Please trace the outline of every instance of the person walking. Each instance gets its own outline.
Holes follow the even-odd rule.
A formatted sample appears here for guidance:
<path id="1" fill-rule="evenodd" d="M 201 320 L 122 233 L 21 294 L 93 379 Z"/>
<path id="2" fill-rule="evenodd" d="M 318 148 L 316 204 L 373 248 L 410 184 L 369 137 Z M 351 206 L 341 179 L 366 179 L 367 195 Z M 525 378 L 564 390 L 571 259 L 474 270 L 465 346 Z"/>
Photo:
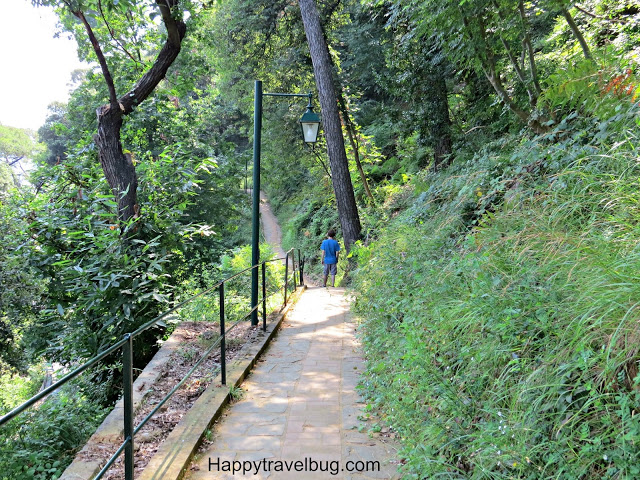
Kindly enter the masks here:
<path id="1" fill-rule="evenodd" d="M 330 229 L 327 233 L 327 239 L 323 240 L 321 247 L 321 252 L 322 256 L 321 261 L 323 265 L 323 275 L 324 273 L 323 287 L 327 287 L 327 280 L 329 275 L 331 275 L 331 287 L 335 286 L 335 277 L 337 273 L 337 264 L 339 256 L 340 248 L 339 242 L 335 240 L 335 229 Z"/>

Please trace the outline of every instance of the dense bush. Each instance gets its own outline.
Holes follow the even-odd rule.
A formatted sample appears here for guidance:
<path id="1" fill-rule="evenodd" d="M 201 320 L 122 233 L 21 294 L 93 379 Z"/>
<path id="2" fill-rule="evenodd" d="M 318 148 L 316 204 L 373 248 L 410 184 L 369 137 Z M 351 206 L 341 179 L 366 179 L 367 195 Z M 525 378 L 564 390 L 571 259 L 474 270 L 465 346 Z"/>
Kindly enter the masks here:
<path id="1" fill-rule="evenodd" d="M 180 288 L 180 298 L 185 300 L 197 295 L 201 295 L 178 310 L 178 314 L 181 319 L 187 321 L 208 321 L 217 322 L 219 318 L 219 289 L 210 289 L 223 280 L 236 276 L 232 279 L 225 282 L 225 317 L 227 322 L 233 322 L 246 317 L 250 311 L 251 299 L 251 285 L 252 271 L 246 271 L 251 265 L 251 256 L 252 250 L 250 244 L 235 249 L 227 255 L 223 255 L 218 265 L 211 265 L 203 269 L 201 274 L 193 276 L 190 280 L 183 283 Z M 283 300 L 282 291 L 284 284 L 284 264 L 279 261 L 267 262 L 265 274 L 267 297 L 267 308 L 269 312 L 276 306 L 281 305 Z M 270 245 L 262 243 L 260 247 L 260 261 L 265 261 L 276 257 Z M 261 273 L 261 268 L 259 268 L 259 302 L 262 306 Z M 261 307 L 258 314 L 262 315 Z"/>
<path id="2" fill-rule="evenodd" d="M 27 211 L 19 194 L 15 191 L 10 194 L 0 195 L 0 238 L 3 247 L 0 251 L 0 313 L 0 374 L 9 372 L 24 371 L 28 364 L 28 356 L 24 351 L 23 334 L 33 320 L 40 308 L 40 296 L 47 282 L 39 276 L 37 271 L 30 263 L 30 254 L 29 241 L 21 234 L 26 228 L 25 216 Z"/>

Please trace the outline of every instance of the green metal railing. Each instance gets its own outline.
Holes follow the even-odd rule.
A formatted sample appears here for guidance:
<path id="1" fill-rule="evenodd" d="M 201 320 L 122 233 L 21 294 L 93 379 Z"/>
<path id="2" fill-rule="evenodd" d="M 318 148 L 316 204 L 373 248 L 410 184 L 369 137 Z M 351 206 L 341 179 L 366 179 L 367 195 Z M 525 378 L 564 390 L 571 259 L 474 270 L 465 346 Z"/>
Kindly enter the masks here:
<path id="1" fill-rule="evenodd" d="M 216 347 L 220 346 L 220 365 L 215 372 L 220 371 L 222 385 L 226 385 L 226 346 L 225 339 L 228 333 L 242 322 L 247 320 L 261 305 L 263 321 L 262 328 L 266 332 L 267 324 L 267 300 L 266 263 L 284 260 L 285 266 L 284 285 L 273 294 L 283 293 L 283 302 L 280 312 L 287 305 L 289 291 L 294 292 L 298 286 L 303 286 L 304 262 L 299 249 L 296 263 L 295 248 L 287 252 L 285 257 L 273 259 L 256 264 L 227 278 L 210 288 L 182 302 L 141 326 L 133 332 L 125 334 L 122 339 L 22 404 L 0 418 L 0 427 L 8 422 L 113 353 L 122 348 L 123 373 L 124 441 L 93 480 L 101 479 L 118 458 L 124 453 L 124 480 L 134 480 L 134 438 L 139 431 L 188 379 Z M 156 324 L 165 317 L 194 300 L 218 289 L 219 298 L 219 312 L 220 334 L 213 343 L 187 373 L 138 425 L 134 427 L 133 382 L 133 339 Z M 232 324 L 229 328 L 225 328 L 225 284 L 254 269 L 260 269 L 262 288 L 262 300 L 244 316 Z M 291 275 L 289 271 L 289 260 L 291 256 Z"/>

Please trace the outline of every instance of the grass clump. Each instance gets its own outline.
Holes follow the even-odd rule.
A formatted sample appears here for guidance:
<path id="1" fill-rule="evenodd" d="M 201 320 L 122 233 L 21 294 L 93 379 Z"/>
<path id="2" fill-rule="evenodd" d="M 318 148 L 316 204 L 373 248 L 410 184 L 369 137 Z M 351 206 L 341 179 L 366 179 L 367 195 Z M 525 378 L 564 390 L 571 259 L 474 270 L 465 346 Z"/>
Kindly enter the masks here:
<path id="1" fill-rule="evenodd" d="M 403 438 L 406 478 L 632 479 L 640 477 L 640 374 L 640 335 L 638 307 L 640 300 L 640 194 L 635 109 L 606 118 L 585 120 L 561 141 L 549 145 L 544 140 L 502 143 L 499 148 L 488 148 L 473 159 L 476 167 L 466 171 L 464 166 L 425 176 L 410 207 L 370 245 L 356 249 L 360 266 L 355 279 L 357 312 L 365 319 L 361 331 L 368 363 L 368 377 L 363 386 L 368 399 Z"/>

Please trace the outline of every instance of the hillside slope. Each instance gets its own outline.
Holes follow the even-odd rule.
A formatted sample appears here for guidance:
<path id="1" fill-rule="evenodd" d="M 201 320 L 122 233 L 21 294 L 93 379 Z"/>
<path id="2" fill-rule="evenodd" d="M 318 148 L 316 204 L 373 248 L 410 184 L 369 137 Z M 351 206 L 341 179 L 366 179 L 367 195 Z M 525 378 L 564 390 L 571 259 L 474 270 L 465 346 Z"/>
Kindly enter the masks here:
<path id="1" fill-rule="evenodd" d="M 409 191 L 395 198 L 405 209 L 381 230 L 378 239 L 356 250 L 359 266 L 355 280 L 357 310 L 363 319 L 362 334 L 368 359 L 368 379 L 365 386 L 369 401 L 404 438 L 407 478 L 519 478 L 536 479 L 639 478 L 640 412 L 639 340 L 640 200 L 636 107 L 624 101 L 611 112 L 565 124 L 554 132 L 562 137 L 522 141 L 505 138 L 488 146 L 470 161 L 441 172 L 420 174 Z"/>

